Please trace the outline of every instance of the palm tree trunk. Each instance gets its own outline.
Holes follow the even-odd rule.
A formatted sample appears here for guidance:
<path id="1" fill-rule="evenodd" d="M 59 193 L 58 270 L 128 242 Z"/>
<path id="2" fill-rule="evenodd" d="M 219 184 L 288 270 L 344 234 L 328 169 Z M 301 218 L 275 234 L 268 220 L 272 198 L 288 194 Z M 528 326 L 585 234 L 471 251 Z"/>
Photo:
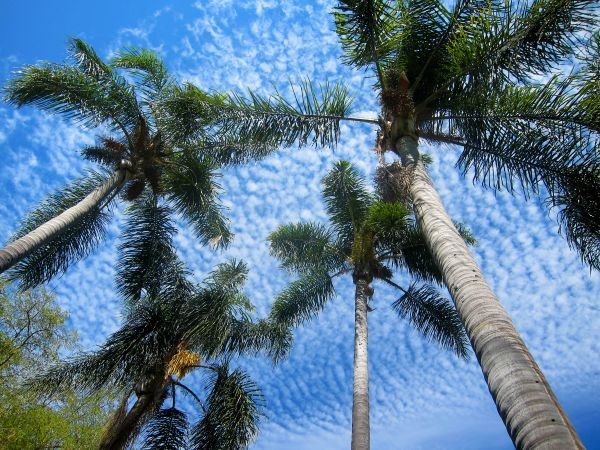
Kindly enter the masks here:
<path id="1" fill-rule="evenodd" d="M 98 206 L 112 191 L 120 186 L 127 179 L 127 171 L 124 169 L 119 169 L 114 173 L 112 177 L 78 203 L 24 236 L 16 240 L 0 250 L 0 273 L 4 272 L 22 260 L 28 255 L 61 233 L 71 225 Z"/>
<path id="2" fill-rule="evenodd" d="M 419 156 L 416 137 L 404 135 L 396 141 L 396 150 L 402 160 L 402 164 L 414 171 L 410 191 L 417 219 L 423 231 L 429 248 L 440 269 L 468 335 L 499 413 L 517 449 L 582 449 L 583 445 L 541 371 L 519 335 L 506 311 L 502 306 L 485 280 L 481 271 L 466 245 L 456 230 L 443 205 Z"/>
<path id="3" fill-rule="evenodd" d="M 151 393 L 139 396 L 133 406 L 122 419 L 116 423 L 112 424 L 112 428 L 108 430 L 103 437 L 99 445 L 99 450 L 123 450 L 129 442 L 132 436 L 139 427 L 145 414 L 153 407 L 154 403 L 155 395 Z"/>
<path id="4" fill-rule="evenodd" d="M 353 393 L 352 426 L 352 433 L 351 450 L 369 450 L 370 446 L 369 400 L 368 365 L 368 332 L 367 305 L 369 286 L 369 280 L 365 275 L 354 275 L 355 290 L 355 327 L 354 350 L 354 370 Z"/>

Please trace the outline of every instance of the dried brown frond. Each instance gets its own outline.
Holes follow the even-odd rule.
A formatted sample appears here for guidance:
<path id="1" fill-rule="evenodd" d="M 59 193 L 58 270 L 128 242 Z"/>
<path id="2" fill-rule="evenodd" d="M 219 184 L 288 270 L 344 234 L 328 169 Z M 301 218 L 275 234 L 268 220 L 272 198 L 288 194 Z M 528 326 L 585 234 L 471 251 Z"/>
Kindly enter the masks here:
<path id="1" fill-rule="evenodd" d="M 403 167 L 399 160 L 387 165 L 381 165 L 377 168 L 375 176 L 375 181 L 377 192 L 383 201 L 391 203 L 398 202 L 408 207 L 411 207 L 410 192 L 410 188 L 414 174 L 414 167 Z"/>

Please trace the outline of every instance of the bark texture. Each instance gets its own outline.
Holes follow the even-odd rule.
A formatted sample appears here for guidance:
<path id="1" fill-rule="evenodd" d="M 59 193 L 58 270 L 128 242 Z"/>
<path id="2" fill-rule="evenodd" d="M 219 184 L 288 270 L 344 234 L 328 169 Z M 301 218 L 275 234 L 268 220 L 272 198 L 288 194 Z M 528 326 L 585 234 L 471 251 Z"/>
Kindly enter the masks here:
<path id="1" fill-rule="evenodd" d="M 137 398 L 136 402 L 123 418 L 115 424 L 111 424 L 112 428 L 106 432 L 99 445 L 99 450 L 121 450 L 125 448 L 131 437 L 140 426 L 143 418 L 154 406 L 154 400 L 155 396 L 152 394 L 144 394 Z"/>
<path id="2" fill-rule="evenodd" d="M 35 250 L 51 240 L 65 230 L 71 225 L 98 206 L 110 193 L 124 182 L 127 176 L 126 169 L 120 169 L 114 173 L 112 177 L 78 203 L 24 236 L 16 240 L 0 250 L 0 273 L 4 272 L 22 260 Z"/>
<path id="3" fill-rule="evenodd" d="M 443 205 L 422 162 L 418 159 L 417 140 L 412 137 L 403 137 L 396 147 L 404 165 L 414 166 L 414 178 L 410 189 L 417 219 L 424 232 L 428 246 L 440 269 L 466 330 L 497 408 L 516 448 L 529 450 L 556 449 L 582 449 L 583 445 L 538 366 L 519 335 L 510 318 L 492 291 L 468 248 L 456 230 Z"/>
<path id="4" fill-rule="evenodd" d="M 367 316 L 368 312 L 367 307 L 369 284 L 369 280 L 361 277 L 355 277 L 355 319 L 354 364 L 353 398 L 352 421 L 352 435 L 351 450 L 369 450 L 370 444 L 369 401 L 368 360 L 368 325 Z"/>
<path id="5" fill-rule="evenodd" d="M 142 385 L 136 386 L 136 390 L 137 400 L 131 408 L 126 414 L 122 414 L 111 422 L 111 428 L 107 430 L 103 436 L 99 445 L 99 450 L 123 450 L 137 435 L 149 417 L 149 413 L 160 407 L 163 400 L 163 395 L 167 386 L 167 381 L 164 377 L 158 376 L 149 382 Z"/>

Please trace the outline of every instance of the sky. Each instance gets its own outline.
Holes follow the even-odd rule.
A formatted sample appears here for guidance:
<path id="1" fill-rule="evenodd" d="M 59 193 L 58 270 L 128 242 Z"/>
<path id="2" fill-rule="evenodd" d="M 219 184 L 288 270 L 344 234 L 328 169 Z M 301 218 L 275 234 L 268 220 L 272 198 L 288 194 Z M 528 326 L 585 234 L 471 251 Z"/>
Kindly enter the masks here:
<path id="1" fill-rule="evenodd" d="M 179 81 L 188 80 L 207 90 L 272 92 L 306 76 L 318 82 L 343 82 L 354 97 L 353 115 L 375 118 L 379 106 L 371 93 L 372 77 L 340 64 L 340 47 L 332 29 L 331 2 L 276 0 L 170 2 L 155 1 L 51 2 L 38 0 L 30 2 L 4 2 L 0 19 L 0 84 L 4 85 L 11 72 L 28 63 L 65 61 L 67 40 L 71 35 L 85 39 L 105 58 L 127 45 L 156 50 Z M 557 231 L 556 211 L 548 211 L 541 200 L 482 189 L 454 167 L 460 150 L 451 146 L 437 147 L 424 144 L 421 150 L 434 158 L 429 171 L 451 217 L 468 225 L 480 243 L 472 250 L 487 279 L 514 322 L 588 448 L 600 448 L 600 275 L 584 266 Z M 423 339 L 390 310 L 396 294 L 382 285 L 375 285 L 374 312 L 369 315 L 369 353 L 372 449 L 508 449 L 513 447 L 495 408 L 474 355 L 465 363 Z M 338 159 L 349 159 L 371 181 L 377 164 L 373 130 L 364 124 L 344 125 L 337 149 L 291 148 L 280 151 L 261 162 L 225 170 L 220 181 L 225 191 L 223 198 L 236 239 L 227 251 L 217 252 L 201 246 L 184 226 L 175 239 L 179 252 L 199 281 L 215 264 L 232 257 L 245 259 L 251 269 L 247 290 L 260 316 L 266 315 L 275 296 L 292 279 L 267 252 L 266 236 L 280 224 L 302 221 L 326 221 L 320 194 L 320 180 Z M 266 360 L 248 358 L 238 362 L 259 383 L 268 404 L 267 415 L 253 449 L 344 449 L 349 447 L 352 392 L 353 324 L 353 293 L 351 279 L 341 279 L 335 283 L 337 295 L 317 318 L 294 332 L 294 346 L 287 360 L 275 367 Z M 92 131 L 28 108 L 20 110 L 0 102 L 0 152 L 4 169 L 0 173 L 0 240 L 7 240 L 25 214 L 55 188 L 83 174 L 86 167 L 77 151 L 95 140 Z M 113 288 L 117 236 L 123 220 L 122 211 L 117 211 L 106 240 L 96 251 L 49 285 L 63 308 L 70 312 L 69 325 L 80 334 L 82 349 L 92 350 L 120 325 L 120 301 Z M 193 386 L 202 377 L 193 375 L 186 381 Z"/>

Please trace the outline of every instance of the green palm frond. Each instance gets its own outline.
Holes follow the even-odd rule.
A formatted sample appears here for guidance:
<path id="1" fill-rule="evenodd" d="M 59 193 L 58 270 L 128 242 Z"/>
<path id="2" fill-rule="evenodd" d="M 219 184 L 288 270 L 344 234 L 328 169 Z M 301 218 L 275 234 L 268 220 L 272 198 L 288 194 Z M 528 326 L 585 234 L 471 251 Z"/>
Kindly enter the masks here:
<path id="1" fill-rule="evenodd" d="M 263 414 L 264 400 L 262 395 L 255 382 L 245 373 L 238 369 L 231 372 L 225 363 L 217 369 L 211 381 L 212 388 L 207 398 L 207 410 L 200 421 L 193 428 L 190 443 L 191 450 L 238 450 L 245 449 L 257 436 L 260 418 Z"/>
<path id="2" fill-rule="evenodd" d="M 290 84 L 292 102 L 278 91 L 268 97 L 249 91 L 248 98 L 235 93 L 228 98 L 228 107 L 221 111 L 219 121 L 224 132 L 229 133 L 258 142 L 275 143 L 287 147 L 296 143 L 301 146 L 307 144 L 323 147 L 335 147 L 339 138 L 339 124 L 342 119 L 349 116 L 351 100 L 345 87 L 339 84 L 332 85 L 328 83 L 315 86 L 308 80 L 304 80 L 297 86 Z"/>
<path id="3" fill-rule="evenodd" d="M 18 106 L 33 105 L 43 110 L 57 113 L 74 120 L 86 126 L 94 127 L 104 123 L 114 121 L 120 130 L 134 128 L 137 116 L 131 117 L 127 107 L 120 98 L 116 100 L 104 94 L 104 86 L 96 80 L 74 68 L 55 64 L 46 63 L 38 66 L 27 66 L 9 81 L 5 89 L 5 101 Z"/>
<path id="4" fill-rule="evenodd" d="M 217 265 L 204 282 L 209 288 L 218 289 L 222 289 L 227 291 L 240 292 L 247 280 L 249 270 L 247 264 L 242 260 L 231 259 L 226 262 Z"/>
<path id="5" fill-rule="evenodd" d="M 501 84 L 515 79 L 526 82 L 531 75 L 547 73 L 550 68 L 555 68 L 568 57 L 578 45 L 580 38 L 592 29 L 595 21 L 591 8 L 595 1 L 591 0 L 566 1 L 560 0 L 538 0 L 530 2 L 526 1 L 508 2 L 492 2 L 489 10 L 483 9 L 470 23 L 465 25 L 450 44 L 450 62 L 447 66 L 445 89 L 456 83 L 466 93 L 471 91 L 472 87 L 485 85 L 490 83 L 498 88 Z"/>
<path id="6" fill-rule="evenodd" d="M 183 152 L 173 161 L 173 165 L 168 166 L 163 179 L 164 183 L 165 194 L 171 204 L 192 226 L 196 236 L 203 244 L 209 244 L 219 248 L 226 247 L 234 237 L 228 228 L 228 221 L 221 213 L 222 208 L 217 199 L 221 191 L 221 186 L 214 181 L 217 176 L 216 168 L 212 162 L 206 159 L 195 158 Z"/>
<path id="7" fill-rule="evenodd" d="M 600 169 L 594 172 L 573 168 L 561 177 L 555 180 L 549 190 L 550 195 L 547 201 L 550 205 L 559 208 L 558 220 L 561 226 L 561 230 L 565 235 L 570 246 L 576 249 L 584 262 L 597 270 L 600 270 Z"/>
<path id="8" fill-rule="evenodd" d="M 334 289 L 331 277 L 326 271 L 316 271 L 305 275 L 293 282 L 277 296 L 272 306 L 270 318 L 277 323 L 288 326 L 295 326 L 312 318 L 318 314 L 323 308 L 325 304 L 334 294 Z"/>
<path id="9" fill-rule="evenodd" d="M 166 140 L 178 143 L 193 143 L 199 141 L 206 141 L 212 138 L 212 133 L 208 132 L 207 128 L 217 123 L 219 116 L 219 111 L 225 110 L 228 106 L 226 95 L 219 93 L 207 93 L 189 82 L 182 85 L 174 85 L 169 87 L 157 102 L 157 120 Z"/>
<path id="10" fill-rule="evenodd" d="M 471 231 L 463 222 L 453 221 L 454 226 L 459 234 L 463 239 L 467 245 L 473 246 L 477 246 L 478 242 L 477 240 Z"/>
<path id="11" fill-rule="evenodd" d="M 247 320 L 234 321 L 223 346 L 223 351 L 228 354 L 252 354 L 265 353 L 272 359 L 275 364 L 286 357 L 292 345 L 293 337 L 290 329 L 285 325 L 277 323 L 272 320 L 262 320 L 255 322 Z"/>
<path id="12" fill-rule="evenodd" d="M 109 137 L 102 137 L 96 145 L 83 148 L 80 153 L 84 159 L 103 165 L 109 168 L 116 168 L 126 156 L 127 149 L 126 145 L 116 139 Z"/>
<path id="13" fill-rule="evenodd" d="M 347 258 L 342 249 L 337 246 L 331 232 L 322 225 L 314 223 L 300 223 L 294 224 L 282 225 L 267 237 L 270 247 L 270 253 L 279 260 L 285 269 L 302 273 L 314 270 L 317 267 L 329 271 L 340 269 L 344 264 Z"/>
<path id="14" fill-rule="evenodd" d="M 399 247 L 390 249 L 388 257 L 385 253 L 381 258 L 383 261 L 387 261 L 396 267 L 406 268 L 411 277 L 414 277 L 425 282 L 435 282 L 441 285 L 443 281 L 442 274 L 428 249 L 423 232 L 419 227 L 413 226 L 408 231 L 402 240 Z"/>
<path id="15" fill-rule="evenodd" d="M 171 212 L 169 208 L 158 205 L 156 197 L 149 193 L 135 201 L 126 211 L 128 218 L 122 237 L 122 242 L 119 247 L 119 254 L 116 279 L 116 285 L 119 293 L 129 302 L 137 302 L 145 292 L 152 297 L 158 295 L 162 283 L 162 279 L 176 258 L 172 240 L 176 230 L 170 219 Z"/>
<path id="16" fill-rule="evenodd" d="M 393 22 L 395 18 L 393 8 L 386 0 L 344 0 L 339 2 L 333 13 L 335 22 L 336 30 L 344 51 L 343 59 L 345 63 L 358 67 L 363 67 L 373 64 L 377 64 L 388 55 L 392 48 L 391 41 L 394 34 L 402 25 Z"/>
<path id="17" fill-rule="evenodd" d="M 201 155 L 204 155 L 212 160 L 220 166 L 226 166 L 246 163 L 252 161 L 259 161 L 269 156 L 281 148 L 277 141 L 270 142 L 261 139 L 257 139 L 253 136 L 221 132 L 214 136 L 195 144 L 195 151 Z"/>
<path id="18" fill-rule="evenodd" d="M 348 161 L 337 161 L 333 168 L 323 179 L 323 195 L 326 205 L 327 212 L 333 227 L 344 243 L 352 242 L 354 233 L 358 231 L 369 207 L 373 200 L 372 196 L 366 189 L 366 184 L 364 179 Z"/>
<path id="19" fill-rule="evenodd" d="M 82 40 L 77 38 L 71 38 L 70 41 L 69 52 L 77 67 L 83 72 L 97 80 L 108 80 L 114 75 L 111 67 L 104 63 L 91 46 Z"/>
<path id="20" fill-rule="evenodd" d="M 541 185 L 550 183 L 571 167 L 578 166 L 594 172 L 600 165 L 600 156 L 594 151 L 588 151 L 587 146 L 591 144 L 590 139 L 586 132 L 579 127 L 567 129 L 549 124 L 543 125 L 517 121 L 500 123 L 496 122 L 494 127 L 488 127 L 483 124 L 473 121 L 464 124 L 463 129 L 466 139 L 466 143 L 457 163 L 464 173 L 473 168 L 473 178 L 485 186 L 500 189 L 505 188 L 512 192 L 518 186 L 526 193 L 531 192 L 537 193 Z"/>
<path id="21" fill-rule="evenodd" d="M 163 409 L 153 414 L 145 427 L 144 439 L 141 448 L 144 450 L 183 450 L 186 448 L 188 428 L 189 426 L 186 414 L 182 411 L 172 406 L 171 408 Z"/>
<path id="22" fill-rule="evenodd" d="M 228 339 L 239 320 L 248 320 L 246 309 L 245 305 L 240 305 L 238 293 L 228 290 L 210 289 L 201 289 L 191 297 L 188 300 L 178 315 L 178 330 L 185 340 L 189 342 L 190 347 L 209 357 L 218 357 L 223 353 Z"/>
<path id="23" fill-rule="evenodd" d="M 83 258 L 95 248 L 104 236 L 108 213 L 96 208 L 80 218 L 73 225 L 38 249 L 34 251 L 9 271 L 9 278 L 20 281 L 20 289 L 27 290 L 46 282 L 55 276 L 64 273 L 70 264 Z M 89 171 L 87 175 L 70 183 L 65 187 L 52 194 L 27 216 L 23 221 L 19 230 L 11 237 L 11 241 L 21 238 L 41 225 L 75 205 L 89 194 L 107 181 L 110 175 L 106 172 L 102 173 Z"/>
<path id="24" fill-rule="evenodd" d="M 458 315 L 450 301 L 441 296 L 435 288 L 425 285 L 418 287 L 413 283 L 409 288 L 392 306 L 401 318 L 407 318 L 414 327 L 426 337 L 437 342 L 443 347 L 451 350 L 462 358 L 468 358 L 468 342 L 464 328 Z"/>
<path id="25" fill-rule="evenodd" d="M 110 336 L 98 350 L 73 356 L 33 378 L 27 385 L 36 392 L 51 395 L 60 390 L 73 389 L 82 392 L 93 392 L 109 385 L 119 389 L 130 389 L 132 380 L 150 380 L 165 373 L 165 356 L 178 344 L 178 338 L 175 334 L 173 324 L 168 321 L 159 304 L 143 304 L 131 311 L 122 327 Z"/>
<path id="26" fill-rule="evenodd" d="M 163 89 L 173 82 L 162 60 L 153 52 L 145 49 L 132 48 L 117 53 L 110 61 L 110 66 L 117 68 L 129 69 L 132 74 L 140 78 L 141 84 L 149 96 L 155 96 L 160 93 Z"/>
<path id="27" fill-rule="evenodd" d="M 406 207 L 398 203 L 376 202 L 370 206 L 365 215 L 362 226 L 363 230 L 367 230 L 374 236 L 376 247 L 378 252 L 393 251 L 396 249 L 401 248 L 410 229 L 411 222 L 409 212 Z"/>

